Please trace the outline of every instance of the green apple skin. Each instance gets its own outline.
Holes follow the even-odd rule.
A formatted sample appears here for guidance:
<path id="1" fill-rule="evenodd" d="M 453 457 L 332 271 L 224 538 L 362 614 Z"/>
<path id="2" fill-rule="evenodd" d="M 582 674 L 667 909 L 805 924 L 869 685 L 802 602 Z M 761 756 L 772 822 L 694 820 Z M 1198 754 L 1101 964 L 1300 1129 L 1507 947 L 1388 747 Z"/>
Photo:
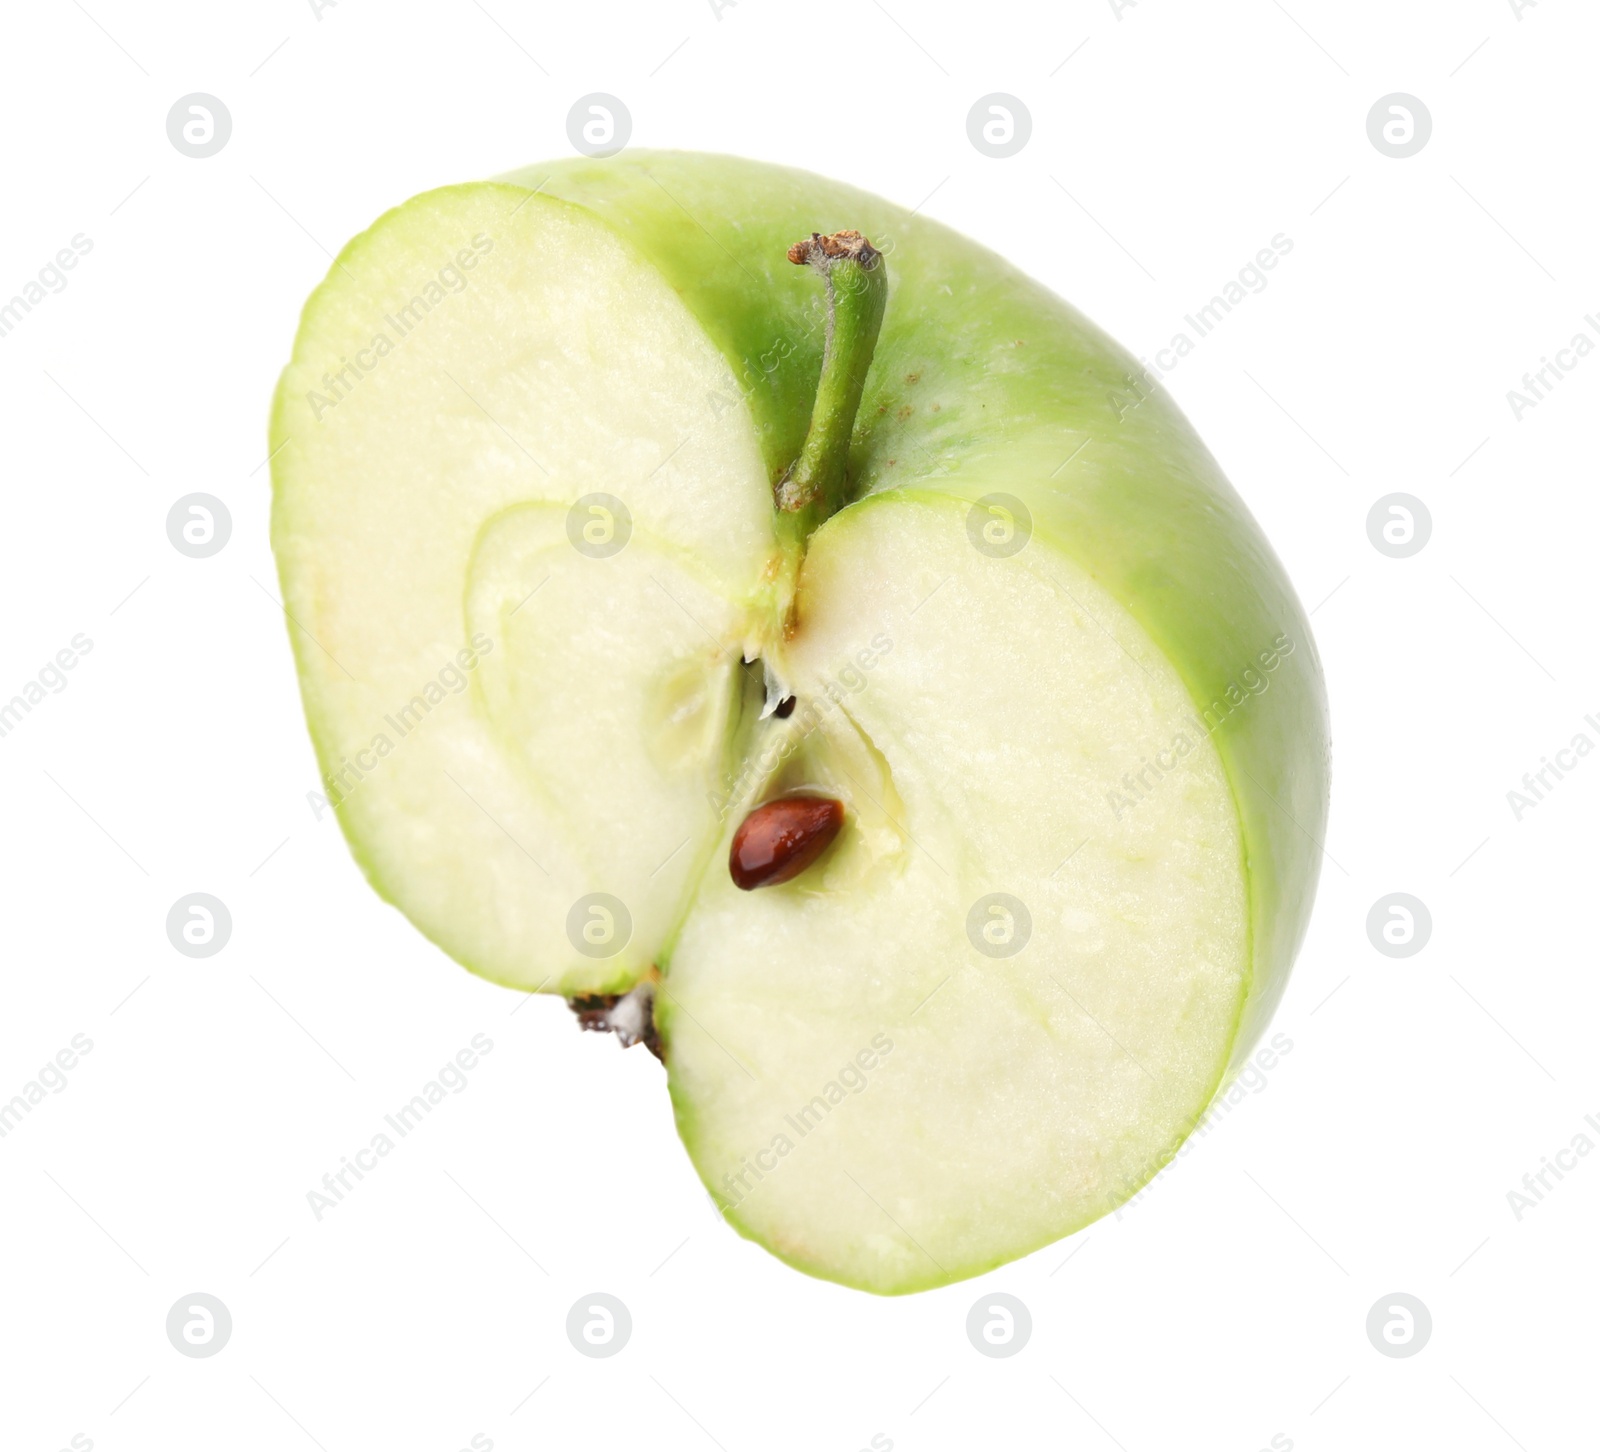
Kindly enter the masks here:
<path id="1" fill-rule="evenodd" d="M 698 153 L 632 151 L 604 160 L 576 159 L 529 167 L 503 179 L 588 210 L 665 275 L 739 377 L 774 481 L 798 454 L 809 422 L 823 350 L 815 276 L 785 260 L 789 245 L 813 232 L 859 229 L 888 257 L 891 294 L 858 419 L 849 465 L 857 497 L 901 489 L 973 501 L 991 491 L 998 470 L 1030 511 L 1035 531 L 1076 560 L 1128 609 L 1173 663 L 1222 757 L 1240 813 L 1250 897 L 1252 976 L 1225 1082 L 1244 1065 L 1281 997 L 1313 905 L 1328 811 L 1330 760 L 1328 713 L 1321 666 L 1304 611 L 1265 536 L 1183 414 L 1129 353 L 1068 304 L 993 253 L 948 228 L 857 189 L 798 170 Z"/>

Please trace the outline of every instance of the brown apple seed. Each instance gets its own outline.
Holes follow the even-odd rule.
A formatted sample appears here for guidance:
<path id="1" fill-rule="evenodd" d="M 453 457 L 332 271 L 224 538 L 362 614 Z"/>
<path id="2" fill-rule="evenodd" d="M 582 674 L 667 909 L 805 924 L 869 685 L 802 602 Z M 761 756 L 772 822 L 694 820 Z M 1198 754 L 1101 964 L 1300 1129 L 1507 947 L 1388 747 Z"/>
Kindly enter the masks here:
<path id="1" fill-rule="evenodd" d="M 844 804 L 832 798 L 801 794 L 773 799 L 749 813 L 735 833 L 730 850 L 729 869 L 733 884 L 745 891 L 790 881 L 811 866 L 836 837 L 844 822 Z"/>

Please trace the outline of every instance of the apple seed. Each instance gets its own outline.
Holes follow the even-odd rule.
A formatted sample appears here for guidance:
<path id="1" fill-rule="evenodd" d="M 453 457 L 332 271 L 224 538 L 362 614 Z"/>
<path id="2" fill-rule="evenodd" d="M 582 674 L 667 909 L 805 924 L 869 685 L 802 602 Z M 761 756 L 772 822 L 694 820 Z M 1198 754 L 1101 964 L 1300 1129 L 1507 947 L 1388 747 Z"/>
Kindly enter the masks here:
<path id="1" fill-rule="evenodd" d="M 735 832 L 729 856 L 729 872 L 736 887 L 747 891 L 790 881 L 811 866 L 836 837 L 844 822 L 844 805 L 835 799 L 812 795 L 795 795 L 774 799 L 750 812 Z"/>

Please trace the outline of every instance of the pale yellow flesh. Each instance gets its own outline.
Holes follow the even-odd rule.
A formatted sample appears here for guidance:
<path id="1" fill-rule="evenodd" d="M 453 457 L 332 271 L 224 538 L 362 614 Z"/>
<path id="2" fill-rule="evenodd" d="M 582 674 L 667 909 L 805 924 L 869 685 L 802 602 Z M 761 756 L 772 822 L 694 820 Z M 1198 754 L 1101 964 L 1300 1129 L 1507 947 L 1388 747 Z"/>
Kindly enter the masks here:
<path id="1" fill-rule="evenodd" d="M 852 818 L 831 854 L 795 883 L 746 895 L 721 872 L 707 873 L 672 956 L 665 1009 L 679 1121 L 709 1188 L 740 1227 L 800 1266 L 854 1284 L 889 1290 L 939 1283 L 1029 1251 L 1110 1210 L 1143 1182 L 1193 1123 L 1223 1072 L 1243 998 L 1248 960 L 1246 890 L 1237 817 L 1221 765 L 1171 667 L 1105 593 L 1047 546 L 995 560 L 972 549 L 961 508 L 884 496 L 837 517 L 813 540 L 801 586 L 802 628 L 783 659 L 800 701 L 840 696 L 799 748 L 810 783 L 844 798 Z M 985 957 L 967 938 L 971 904 L 994 891 L 1020 899 L 1033 919 L 1028 945 L 1014 957 Z M 1112 806 L 1106 793 L 1156 754 L 1173 765 L 1136 804 Z"/>
<path id="2" fill-rule="evenodd" d="M 774 548 L 761 462 L 730 369 L 659 276 L 578 211 L 528 200 L 520 189 L 473 187 L 420 198 L 355 242 L 312 304 L 283 390 L 274 541 L 326 789 L 373 884 L 454 957 L 500 983 L 569 993 L 625 988 L 650 966 L 719 827 L 711 794 L 720 785 L 742 633 Z M 632 539 L 609 559 L 580 555 L 566 535 L 568 506 L 597 492 L 621 498 L 632 517 Z M 632 937 L 618 955 L 596 960 L 573 948 L 567 924 L 574 902 L 596 892 L 622 900 L 632 917 Z M 363 349 L 372 366 L 337 399 L 322 379 Z M 474 259 L 431 290 L 426 286 L 463 251 Z"/>
<path id="3" fill-rule="evenodd" d="M 1210 1099 L 1234 1038 L 1249 967 L 1247 891 L 1236 808 L 1223 769 L 1175 671 L 1122 607 L 1040 536 L 1009 560 L 975 550 L 962 505 L 888 494 L 846 509 L 814 536 L 801 579 L 797 629 L 783 635 L 768 480 L 731 370 L 660 277 L 584 214 L 507 189 L 469 188 L 419 199 L 354 243 L 311 305 L 282 394 L 274 535 L 313 737 L 346 833 L 375 886 L 450 954 L 487 978 L 549 993 L 617 992 L 660 968 L 659 1014 L 680 1128 L 704 1181 L 738 1228 L 813 1273 L 883 1292 L 942 1283 L 1032 1250 L 1111 1209 L 1154 1172 Z M 843 800 L 848 823 L 830 853 L 793 884 L 746 894 L 728 881 L 727 838 L 751 803 L 804 786 Z M 634 533 L 615 556 L 592 559 L 570 543 L 568 508 L 595 492 L 625 501 Z M 1027 904 L 1032 938 L 1015 957 L 984 956 L 966 932 L 973 902 L 1000 891 Z M 572 940 L 573 904 L 596 892 L 622 901 L 633 926 L 620 952 L 589 957 Z M 791 718 L 755 723 L 748 655 L 754 652 L 800 703 Z M 404 331 L 394 319 L 464 249 L 474 264 Z M 372 365 L 328 407 L 324 377 L 365 346 Z"/>

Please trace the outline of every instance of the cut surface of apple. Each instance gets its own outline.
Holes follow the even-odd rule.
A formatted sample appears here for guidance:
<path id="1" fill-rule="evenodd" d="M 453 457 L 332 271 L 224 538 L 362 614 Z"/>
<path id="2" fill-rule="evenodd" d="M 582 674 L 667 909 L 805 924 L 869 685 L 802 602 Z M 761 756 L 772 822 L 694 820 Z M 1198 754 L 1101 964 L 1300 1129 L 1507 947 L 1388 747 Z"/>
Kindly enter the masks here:
<path id="1" fill-rule="evenodd" d="M 1115 1208 L 1163 1166 L 1254 1043 L 1281 991 L 1314 894 L 1327 791 L 1327 727 L 1320 672 L 1302 611 L 1260 532 L 1170 399 L 1132 388 L 1135 364 L 1060 300 L 949 230 L 821 178 L 726 158 L 647 152 L 557 165 L 415 198 L 351 243 L 307 307 L 273 415 L 274 546 L 322 784 L 370 881 L 458 961 L 498 983 L 570 996 L 648 991 L 680 1131 L 701 1178 L 733 1226 L 804 1271 L 882 1293 L 941 1285 L 1028 1253 Z M 887 254 L 887 301 L 860 404 L 839 435 L 843 505 L 799 541 L 776 507 L 811 427 L 835 294 L 785 255 L 798 238 L 859 228 Z M 730 842 L 752 808 L 796 792 L 843 803 L 843 829 L 794 880 L 745 892 L 729 877 Z"/>
<path id="2" fill-rule="evenodd" d="M 1237 812 L 1216 750 L 1199 741 L 1161 791 L 1117 820 L 1104 788 L 1133 760 L 1189 734 L 1193 709 L 1175 672 L 1093 580 L 1048 547 L 994 560 L 972 549 L 961 505 L 887 493 L 834 518 L 814 536 L 801 582 L 799 628 L 784 658 L 801 710 L 770 734 L 799 735 L 805 705 L 854 680 L 796 751 L 808 784 L 846 802 L 853 827 L 794 889 L 741 894 L 722 872 L 707 873 L 671 957 L 658 1008 L 683 1135 L 729 1217 L 803 1268 L 878 1289 L 934 1284 L 1017 1256 L 1100 1215 L 1138 1187 L 1198 1116 L 1224 1070 L 1248 979 L 1247 893 Z"/>
<path id="3" fill-rule="evenodd" d="M 771 505 L 752 429 L 743 409 L 706 410 L 707 394 L 734 392 L 732 373 L 669 287 L 593 219 L 509 187 L 436 192 L 398 212 L 351 247 L 309 307 L 281 398 L 298 413 L 277 464 L 274 537 L 312 725 L 330 798 L 373 884 L 455 957 L 497 982 L 569 994 L 627 989 L 652 963 L 720 826 L 713 803 L 743 703 L 743 643 L 772 549 Z M 566 927 L 575 901 L 599 893 L 625 904 L 629 919 L 594 957 L 575 948 Z"/>

